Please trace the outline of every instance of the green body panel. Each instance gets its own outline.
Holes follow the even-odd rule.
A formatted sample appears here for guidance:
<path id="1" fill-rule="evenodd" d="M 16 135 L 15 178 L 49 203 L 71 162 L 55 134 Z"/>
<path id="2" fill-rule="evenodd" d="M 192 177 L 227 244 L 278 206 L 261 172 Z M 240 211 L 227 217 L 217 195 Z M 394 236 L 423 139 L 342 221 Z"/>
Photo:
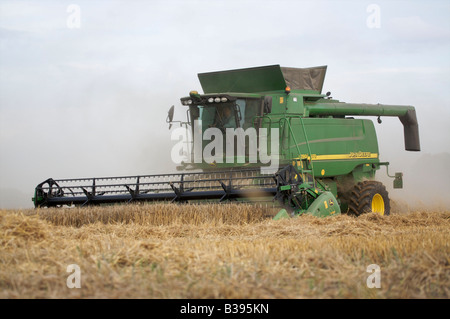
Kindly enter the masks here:
<path id="1" fill-rule="evenodd" d="M 338 215 L 341 213 L 340 207 L 334 195 L 330 192 L 323 192 L 309 207 L 304 213 L 318 217 L 324 217 Z"/>
<path id="2" fill-rule="evenodd" d="M 307 209 L 294 213 L 293 216 L 299 216 L 303 214 L 311 215 L 317 217 L 322 217 L 335 216 L 341 214 L 341 210 L 338 202 L 335 197 L 331 192 L 326 191 L 322 193 L 317 198 Z M 287 211 L 287 210 L 283 208 L 276 215 L 273 219 L 276 220 L 291 218 L 291 215 Z"/>
<path id="3" fill-rule="evenodd" d="M 266 67 L 214 72 L 197 74 L 205 94 L 209 93 L 228 92 L 242 92 L 249 93 L 279 90 L 284 90 L 286 83 L 282 73 L 280 67 L 275 65 Z"/>
<path id="4" fill-rule="evenodd" d="M 356 166 L 371 163 L 378 163 L 378 147 L 375 129 L 372 121 L 355 119 L 313 118 L 285 117 L 279 119 L 281 122 L 279 126 L 282 133 L 280 137 L 280 153 L 283 160 L 292 160 L 296 164 L 298 159 L 311 159 L 313 164 L 313 171 L 315 176 L 320 177 L 325 177 L 348 174 L 352 172 Z"/>
<path id="5" fill-rule="evenodd" d="M 282 209 L 277 213 L 273 219 L 274 220 L 286 219 L 291 218 L 291 217 L 287 211 L 287 210 L 283 208 L 284 209 Z"/>

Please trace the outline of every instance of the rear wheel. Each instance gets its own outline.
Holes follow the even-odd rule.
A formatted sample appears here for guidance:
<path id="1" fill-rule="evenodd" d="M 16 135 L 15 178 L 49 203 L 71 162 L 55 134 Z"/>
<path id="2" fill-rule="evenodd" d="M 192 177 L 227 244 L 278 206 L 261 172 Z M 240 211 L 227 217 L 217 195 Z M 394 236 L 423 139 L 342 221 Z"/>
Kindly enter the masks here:
<path id="1" fill-rule="evenodd" d="M 383 216 L 390 214 L 390 201 L 387 190 L 383 184 L 379 182 L 375 181 L 364 181 L 356 184 L 351 191 L 349 200 L 348 205 L 348 213 L 358 216 L 365 213 L 372 212 L 376 213 Z"/>

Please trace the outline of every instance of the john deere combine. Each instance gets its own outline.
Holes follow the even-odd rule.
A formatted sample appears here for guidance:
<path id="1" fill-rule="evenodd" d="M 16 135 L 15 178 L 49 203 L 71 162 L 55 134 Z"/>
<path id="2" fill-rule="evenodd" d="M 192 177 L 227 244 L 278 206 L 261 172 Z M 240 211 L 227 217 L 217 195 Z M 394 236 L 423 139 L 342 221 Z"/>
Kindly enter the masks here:
<path id="1" fill-rule="evenodd" d="M 375 127 L 371 119 L 353 118 L 366 116 L 383 117 L 398 117 L 404 128 L 405 150 L 410 151 L 420 151 L 418 125 L 414 106 L 355 104 L 341 102 L 321 93 L 327 66 L 308 68 L 288 68 L 274 65 L 269 66 L 198 74 L 204 94 L 192 91 L 180 100 L 187 113 L 187 121 L 182 123 L 191 137 L 185 149 L 185 158 L 178 168 L 181 172 L 174 174 L 128 176 L 74 179 L 47 179 L 35 188 L 34 207 L 47 207 L 67 205 L 87 205 L 146 201 L 189 202 L 206 201 L 269 202 L 277 204 L 281 209 L 275 218 L 294 216 L 306 213 L 318 216 L 326 216 L 347 213 L 357 215 L 367 212 L 374 212 L 386 215 L 390 214 L 390 201 L 385 186 L 374 180 L 376 171 L 390 163 L 380 161 Z M 402 173 L 396 173 L 394 177 L 394 188 L 402 188 Z M 169 111 L 167 120 L 172 126 L 174 108 Z"/>

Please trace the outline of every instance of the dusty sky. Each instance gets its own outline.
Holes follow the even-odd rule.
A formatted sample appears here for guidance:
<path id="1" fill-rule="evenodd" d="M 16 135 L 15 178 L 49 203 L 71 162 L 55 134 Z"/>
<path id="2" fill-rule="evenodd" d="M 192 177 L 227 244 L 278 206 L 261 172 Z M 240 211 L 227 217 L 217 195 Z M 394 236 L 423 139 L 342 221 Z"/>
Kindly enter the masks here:
<path id="1" fill-rule="evenodd" d="M 180 120 L 186 117 L 178 99 L 193 89 L 201 90 L 196 73 L 277 64 L 288 67 L 305 67 L 329 65 L 323 91 L 344 102 L 412 105 L 416 107 L 420 128 L 422 151 L 418 153 L 404 152 L 402 124 L 396 119 L 385 119 L 382 125 L 377 125 L 381 160 L 391 162 L 391 172 L 403 170 L 410 193 L 428 199 L 437 193 L 448 194 L 450 147 L 450 22 L 450 1 L 444 1 L 210 1 L 75 1 L 0 1 L 0 207 L 30 207 L 34 188 L 40 182 L 50 177 L 59 178 L 158 173 L 172 171 L 170 134 L 165 119 L 170 105 L 179 106 L 176 116 Z M 418 183 L 429 185 L 434 191 L 421 192 Z M 396 194 L 405 195 L 406 189 Z"/>

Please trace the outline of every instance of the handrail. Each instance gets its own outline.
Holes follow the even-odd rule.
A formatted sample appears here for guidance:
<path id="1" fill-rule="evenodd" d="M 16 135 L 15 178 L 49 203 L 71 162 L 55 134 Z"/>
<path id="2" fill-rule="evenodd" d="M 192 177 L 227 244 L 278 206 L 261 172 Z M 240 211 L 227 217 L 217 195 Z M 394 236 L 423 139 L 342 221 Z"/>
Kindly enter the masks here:
<path id="1" fill-rule="evenodd" d="M 288 124 L 289 130 L 293 139 L 298 152 L 300 159 L 302 154 L 301 153 L 299 147 L 292 129 L 291 123 L 290 122 L 292 118 L 299 118 L 303 131 L 305 138 L 305 142 L 307 146 L 308 152 L 309 157 L 305 158 L 308 160 L 309 164 L 311 167 L 311 174 L 315 184 L 314 167 L 312 160 L 312 155 L 310 147 L 309 142 L 303 120 L 304 119 L 300 116 L 288 116 L 290 117 L 285 117 L 279 120 L 284 120 Z"/>

